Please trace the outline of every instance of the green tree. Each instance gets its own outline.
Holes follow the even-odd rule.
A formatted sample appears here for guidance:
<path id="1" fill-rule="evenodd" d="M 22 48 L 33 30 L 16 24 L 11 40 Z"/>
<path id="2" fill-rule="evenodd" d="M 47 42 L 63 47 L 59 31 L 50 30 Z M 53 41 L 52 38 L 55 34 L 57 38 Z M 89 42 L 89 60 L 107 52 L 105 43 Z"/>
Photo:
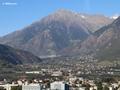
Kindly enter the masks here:
<path id="1" fill-rule="evenodd" d="M 75 82 L 75 84 L 78 84 L 79 83 L 79 79 L 76 79 Z"/>
<path id="2" fill-rule="evenodd" d="M 86 84 L 83 84 L 80 86 L 85 87 L 86 87 Z"/>
<path id="3" fill-rule="evenodd" d="M 13 90 L 22 90 L 22 86 L 14 86 L 10 89 Z"/>
<path id="4" fill-rule="evenodd" d="M 105 84 L 104 90 L 109 90 L 108 86 L 106 85 Z"/>
<path id="5" fill-rule="evenodd" d="M 82 84 L 82 81 L 79 81 L 79 84 Z"/>
<path id="6" fill-rule="evenodd" d="M 86 86 L 85 90 L 90 90 L 90 85 L 88 84 L 86 84 Z"/>
<path id="7" fill-rule="evenodd" d="M 115 82 L 115 79 L 111 78 L 102 78 L 102 82 L 110 83 Z"/>
<path id="8" fill-rule="evenodd" d="M 96 87 L 97 85 L 97 90 L 102 90 L 103 89 L 102 82 L 98 81 L 100 82 L 97 82 Z"/>
<path id="9" fill-rule="evenodd" d="M 3 87 L 0 87 L 0 90 L 7 90 Z"/>
<path id="10" fill-rule="evenodd" d="M 114 88 L 114 90 L 118 90 L 119 87 L 115 87 L 117 88 Z"/>

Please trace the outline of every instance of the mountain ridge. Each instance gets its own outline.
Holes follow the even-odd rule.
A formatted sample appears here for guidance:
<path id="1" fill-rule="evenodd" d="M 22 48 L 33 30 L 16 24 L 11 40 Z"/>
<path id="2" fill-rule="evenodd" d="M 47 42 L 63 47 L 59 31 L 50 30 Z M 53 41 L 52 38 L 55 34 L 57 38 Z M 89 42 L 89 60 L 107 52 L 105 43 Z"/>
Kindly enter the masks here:
<path id="1" fill-rule="evenodd" d="M 0 65 L 10 65 L 14 66 L 12 65 L 25 64 L 29 64 L 41 62 L 42 60 L 36 56 L 35 57 L 32 53 L 25 51 L 17 49 L 14 49 L 7 45 L 0 44 L 0 63 L 1 61 Z"/>
<path id="2" fill-rule="evenodd" d="M 95 31 L 99 29 L 99 28 L 112 22 L 113 20 L 103 15 L 95 15 L 81 14 L 69 11 L 64 9 L 61 9 L 49 15 L 34 23 L 27 27 L 22 29 L 22 32 L 20 29 L 20 33 L 9 40 L 6 41 L 5 44 L 9 45 L 15 48 L 21 49 L 32 52 L 33 53 L 38 56 L 45 55 L 51 55 L 56 54 L 61 50 L 69 46 L 74 45 L 84 40 L 85 39 Z M 1 43 L 6 40 L 4 40 L 2 41 L 3 38 L 0 38 Z M 11 35 L 13 35 L 12 33 Z"/>

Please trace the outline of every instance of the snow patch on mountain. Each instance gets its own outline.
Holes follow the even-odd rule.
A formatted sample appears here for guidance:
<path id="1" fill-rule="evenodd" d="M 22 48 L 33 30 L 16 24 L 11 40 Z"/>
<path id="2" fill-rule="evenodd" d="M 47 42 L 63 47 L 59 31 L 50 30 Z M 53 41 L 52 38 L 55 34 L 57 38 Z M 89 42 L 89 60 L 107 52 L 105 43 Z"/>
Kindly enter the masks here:
<path id="1" fill-rule="evenodd" d="M 111 17 L 109 18 L 112 19 L 117 19 L 120 15 L 118 14 L 116 14 Z"/>
<path id="2" fill-rule="evenodd" d="M 80 16 L 83 18 L 85 18 L 85 16 L 83 15 Z"/>

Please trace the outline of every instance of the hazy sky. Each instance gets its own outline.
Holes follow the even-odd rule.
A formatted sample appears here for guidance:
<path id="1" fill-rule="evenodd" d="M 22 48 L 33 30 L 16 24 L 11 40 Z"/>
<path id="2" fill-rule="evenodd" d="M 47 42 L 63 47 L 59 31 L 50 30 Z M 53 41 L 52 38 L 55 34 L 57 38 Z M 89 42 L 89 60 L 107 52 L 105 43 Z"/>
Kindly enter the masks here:
<path id="1" fill-rule="evenodd" d="M 0 36 L 2 36 L 10 33 L 16 30 L 19 30 L 31 24 L 36 21 L 37 21 L 46 16 L 54 12 L 60 10 L 58 9 L 62 8 L 76 12 L 80 13 L 84 13 L 85 12 L 89 14 L 104 14 L 110 17 L 111 16 L 117 13 L 120 14 L 120 0 L 0 0 Z"/>

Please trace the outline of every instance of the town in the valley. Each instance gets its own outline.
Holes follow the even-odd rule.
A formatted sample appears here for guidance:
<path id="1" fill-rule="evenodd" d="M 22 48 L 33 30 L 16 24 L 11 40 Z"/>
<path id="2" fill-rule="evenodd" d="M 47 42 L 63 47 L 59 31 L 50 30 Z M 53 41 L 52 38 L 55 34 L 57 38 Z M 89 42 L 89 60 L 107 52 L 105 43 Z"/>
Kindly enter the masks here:
<path id="1" fill-rule="evenodd" d="M 106 66 L 99 64 L 94 65 L 89 63 L 93 62 L 91 63 L 96 62 L 91 60 L 83 61 L 79 60 L 76 62 L 69 60 L 69 62 L 63 61 L 62 60 L 56 65 L 52 66 L 52 64 L 50 67 L 50 62 L 45 68 L 44 63 L 46 62 L 44 62 L 40 65 L 19 65 L 16 67 L 20 68 L 24 68 L 24 70 L 23 71 L 17 70 L 19 71 L 14 71 L 14 77 L 8 77 L 10 76 L 0 78 L 0 90 L 120 90 L 120 79 L 119 74 L 120 76 L 120 70 L 118 69 L 119 65 L 118 63 L 112 64 L 108 64 L 110 65 Z M 61 68 L 59 65 L 59 64 L 63 66 Z M 16 77 L 15 75 L 16 73 Z"/>

